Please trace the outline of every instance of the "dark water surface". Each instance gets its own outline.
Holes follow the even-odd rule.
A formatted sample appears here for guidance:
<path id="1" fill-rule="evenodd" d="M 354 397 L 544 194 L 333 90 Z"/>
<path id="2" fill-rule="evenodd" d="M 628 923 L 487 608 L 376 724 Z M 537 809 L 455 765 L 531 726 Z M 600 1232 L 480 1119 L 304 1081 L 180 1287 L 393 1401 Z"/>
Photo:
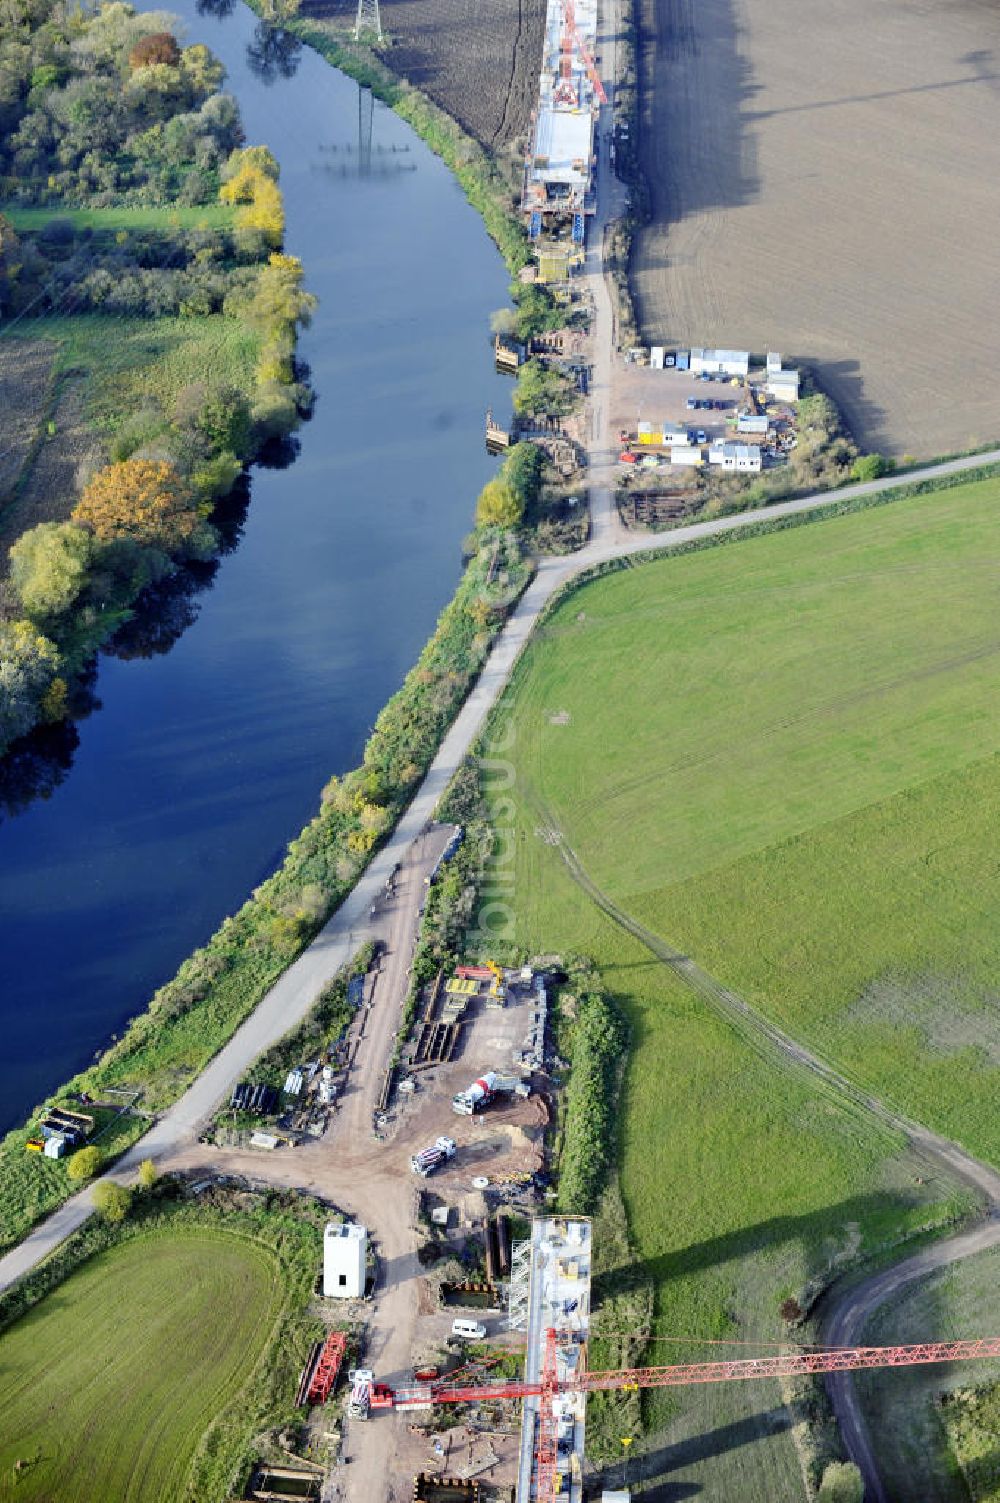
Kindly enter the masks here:
<path id="1" fill-rule="evenodd" d="M 310 813 L 329 774 L 355 765 L 378 710 L 414 660 L 455 584 L 476 493 L 495 466 L 483 453 L 483 409 L 509 410 L 510 386 L 492 373 L 488 313 L 506 301 L 506 274 L 499 256 L 448 171 L 390 111 L 375 103 L 369 155 L 357 86 L 306 49 L 296 59 L 274 47 L 242 5 L 226 18 L 201 17 L 190 0 L 169 6 L 225 63 L 250 143 L 267 142 L 280 161 L 287 220 L 286 250 L 302 258 L 320 310 L 299 344 L 317 392 L 316 416 L 300 432 L 301 454 L 286 471 L 256 470 L 243 539 L 194 602 L 197 618 L 165 656 L 101 660 L 96 688 L 100 707 L 81 724 L 72 767 L 55 793 L 0 824 L 0 1128 L 12 1125 L 50 1088 L 85 1063 L 271 868 Z"/>

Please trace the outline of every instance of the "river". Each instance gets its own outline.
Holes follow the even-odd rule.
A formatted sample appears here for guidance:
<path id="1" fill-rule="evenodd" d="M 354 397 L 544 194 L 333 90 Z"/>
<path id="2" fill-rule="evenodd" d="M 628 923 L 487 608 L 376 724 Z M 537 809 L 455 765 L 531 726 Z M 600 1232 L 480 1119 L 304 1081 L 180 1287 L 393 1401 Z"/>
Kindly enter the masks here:
<path id="1" fill-rule="evenodd" d="M 375 715 L 413 662 L 457 580 L 477 490 L 496 469 L 482 448 L 484 410 L 508 413 L 511 387 L 492 371 L 488 315 L 508 300 L 506 268 L 452 176 L 403 122 L 312 52 L 265 44 L 256 19 L 241 4 L 227 17 L 199 16 L 193 0 L 168 7 L 185 22 L 187 41 L 205 41 L 221 59 L 240 104 L 248 143 L 268 143 L 281 164 L 289 252 L 302 258 L 320 307 L 298 350 L 311 368 L 317 399 L 314 418 L 300 430 L 301 454 L 287 470 L 254 469 L 243 536 L 193 603 L 198 616 L 168 651 L 156 656 L 100 659 L 96 711 L 80 722 L 73 764 L 58 788 L 0 824 L 0 1129 L 12 1126 L 51 1088 L 86 1063 L 277 863 L 286 844 L 308 818 L 329 775 L 356 764 Z"/>

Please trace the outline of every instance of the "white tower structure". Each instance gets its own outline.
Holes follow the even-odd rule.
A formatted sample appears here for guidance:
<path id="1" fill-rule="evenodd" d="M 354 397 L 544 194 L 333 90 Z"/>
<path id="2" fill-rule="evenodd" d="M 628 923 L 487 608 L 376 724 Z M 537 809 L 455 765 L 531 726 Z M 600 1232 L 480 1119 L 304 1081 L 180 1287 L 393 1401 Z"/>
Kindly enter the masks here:
<path id="1" fill-rule="evenodd" d="M 360 40 L 363 34 L 367 32 L 374 33 L 378 43 L 382 44 L 384 38 L 381 25 L 379 0 L 358 0 L 354 36 L 355 41 Z"/>
<path id="2" fill-rule="evenodd" d="M 367 1229 L 355 1223 L 327 1223 L 324 1237 L 323 1292 L 325 1297 L 344 1298 L 356 1298 L 364 1295 L 366 1272 Z"/>

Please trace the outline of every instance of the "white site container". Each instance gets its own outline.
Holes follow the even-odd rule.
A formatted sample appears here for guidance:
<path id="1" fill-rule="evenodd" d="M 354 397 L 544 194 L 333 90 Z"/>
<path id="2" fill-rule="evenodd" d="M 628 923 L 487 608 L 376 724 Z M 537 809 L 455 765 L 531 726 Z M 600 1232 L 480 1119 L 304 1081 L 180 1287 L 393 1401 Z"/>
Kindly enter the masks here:
<path id="1" fill-rule="evenodd" d="M 327 1223 L 324 1237 L 323 1292 L 325 1297 L 344 1298 L 358 1298 L 364 1294 L 366 1272 L 367 1230 L 363 1225 L 346 1223 Z"/>

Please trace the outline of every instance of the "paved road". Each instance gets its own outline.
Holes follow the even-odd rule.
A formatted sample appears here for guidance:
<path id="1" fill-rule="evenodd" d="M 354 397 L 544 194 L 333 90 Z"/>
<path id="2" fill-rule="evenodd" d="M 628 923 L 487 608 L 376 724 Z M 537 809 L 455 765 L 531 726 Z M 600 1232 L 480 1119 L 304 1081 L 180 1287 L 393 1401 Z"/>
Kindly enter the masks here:
<path id="1" fill-rule="evenodd" d="M 414 842 L 398 876 L 394 898 L 379 901 L 370 932 L 383 943 L 384 952 L 362 1038 L 338 1110 L 324 1139 L 272 1154 L 220 1149 L 212 1145 L 189 1144 L 159 1160 L 165 1171 L 188 1171 L 199 1175 L 242 1174 L 251 1180 L 305 1190 L 330 1201 L 372 1231 L 377 1244 L 380 1272 L 374 1303 L 365 1306 L 365 1361 L 376 1369 L 380 1380 L 396 1383 L 411 1378 L 417 1316 L 417 1291 L 420 1274 L 414 1180 L 408 1165 L 409 1153 L 421 1144 L 402 1137 L 385 1144 L 373 1135 L 372 1118 L 407 990 L 415 936 L 426 891 L 424 880 L 447 841 L 452 829 L 438 826 Z M 351 1465 L 337 1468 L 329 1481 L 328 1496 L 366 1503 L 375 1498 L 390 1503 L 409 1503 L 413 1480 L 392 1475 L 393 1444 L 383 1424 L 348 1424 L 346 1449 Z"/>
<path id="2" fill-rule="evenodd" d="M 930 466 L 897 479 L 890 477 L 686 526 L 659 535 L 622 536 L 608 523 L 587 547 L 572 556 L 542 559 L 534 578 L 508 620 L 477 681 L 442 744 L 416 794 L 385 846 L 380 850 L 345 901 L 298 960 L 293 963 L 200 1077 L 116 1166 L 112 1177 L 129 1181 L 143 1158 L 163 1159 L 194 1138 L 215 1107 L 257 1057 L 303 1018 L 323 985 L 341 968 L 368 933 L 367 914 L 396 861 L 401 861 L 432 819 L 437 803 L 472 746 L 547 602 L 562 585 L 591 566 L 619 557 L 650 552 L 667 552 L 689 542 L 739 530 L 753 523 L 804 514 L 846 499 L 882 493 L 902 484 L 939 478 L 1000 461 L 1000 448 L 986 454 Z M 92 1213 L 90 1188 L 73 1197 L 0 1260 L 0 1292 L 32 1268 Z"/>
<path id="3" fill-rule="evenodd" d="M 592 538 L 588 546 L 572 557 L 544 559 L 497 641 L 476 684 L 445 739 L 417 793 L 391 836 L 350 894 L 303 955 L 289 968 L 205 1071 L 111 1172 L 114 1179 L 131 1180 L 142 1159 L 174 1160 L 190 1146 L 217 1105 L 258 1056 L 301 1020 L 321 988 L 372 932 L 368 915 L 395 862 L 410 862 L 414 843 L 422 839 L 439 799 L 474 742 L 547 602 L 562 585 L 593 565 L 619 557 L 654 551 L 665 552 L 692 541 L 736 531 L 753 523 L 804 514 L 843 500 L 882 493 L 903 484 L 941 478 L 1000 461 L 1000 451 L 933 465 L 907 475 L 858 484 L 731 516 L 693 524 L 659 535 L 628 535 L 621 529 L 613 502 L 615 449 L 609 429 L 613 347 L 611 303 L 603 275 L 601 251 L 605 221 L 619 206 L 619 190 L 609 172 L 606 138 L 611 111 L 604 110 L 599 189 L 602 211 L 591 227 L 591 245 L 585 270 L 593 292 L 595 353 L 590 437 Z M 69 1200 L 0 1261 L 0 1292 L 30 1270 L 89 1217 L 93 1209 L 90 1187 Z M 851 1398 L 840 1399 L 850 1428 Z"/>

